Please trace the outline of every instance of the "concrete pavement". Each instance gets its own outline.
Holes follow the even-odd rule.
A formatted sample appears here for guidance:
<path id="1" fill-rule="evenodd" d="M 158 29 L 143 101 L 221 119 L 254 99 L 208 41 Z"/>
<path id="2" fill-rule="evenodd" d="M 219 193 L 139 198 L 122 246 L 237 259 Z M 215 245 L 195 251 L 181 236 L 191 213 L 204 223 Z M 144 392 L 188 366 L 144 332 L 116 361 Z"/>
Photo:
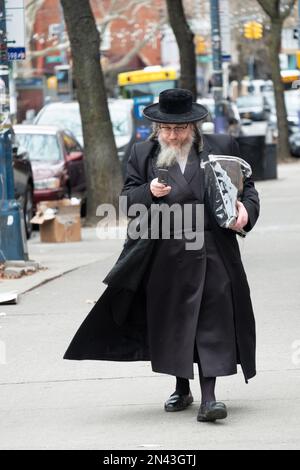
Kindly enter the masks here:
<path id="1" fill-rule="evenodd" d="M 105 240 L 97 237 L 96 228 L 86 227 L 82 227 L 81 232 L 82 236 L 82 240 L 78 242 L 56 243 L 41 243 L 38 231 L 34 231 L 30 240 L 28 240 L 28 247 L 29 259 L 37 262 L 47 269 L 38 271 L 30 275 L 22 277 L 18 279 L 0 279 L 0 293 L 12 290 L 17 290 L 19 294 L 26 292 L 77 268 L 87 265 L 96 261 L 100 261 L 112 257 L 113 260 L 115 255 L 122 247 L 124 237 L 119 239 L 111 240 Z"/>
<path id="2" fill-rule="evenodd" d="M 253 232 L 244 240 L 239 242 L 251 290 L 257 325 L 257 376 L 246 385 L 241 374 L 217 380 L 217 398 L 226 402 L 229 412 L 228 419 L 215 424 L 197 423 L 196 418 L 200 396 L 197 375 L 191 385 L 196 403 L 183 413 L 164 413 L 163 402 L 174 389 L 173 377 L 152 372 L 150 364 L 143 362 L 122 363 L 89 361 L 62 361 L 62 356 L 72 336 L 91 308 L 90 301 L 98 299 L 105 287 L 101 282 L 120 252 L 121 241 L 101 242 L 102 257 L 23 294 L 18 305 L 0 306 L 0 347 L 2 351 L 0 369 L 1 416 L 0 429 L 2 449 L 142 449 L 147 450 L 184 449 L 300 449 L 300 267 L 300 220 L 299 201 L 300 162 L 279 166 L 279 179 L 257 183 L 262 205 L 261 216 Z M 88 246 L 79 243 L 72 256 L 80 260 Z M 64 259 L 63 247 L 59 253 L 53 251 L 53 262 Z M 95 245 L 95 251 L 100 257 L 100 245 Z"/>

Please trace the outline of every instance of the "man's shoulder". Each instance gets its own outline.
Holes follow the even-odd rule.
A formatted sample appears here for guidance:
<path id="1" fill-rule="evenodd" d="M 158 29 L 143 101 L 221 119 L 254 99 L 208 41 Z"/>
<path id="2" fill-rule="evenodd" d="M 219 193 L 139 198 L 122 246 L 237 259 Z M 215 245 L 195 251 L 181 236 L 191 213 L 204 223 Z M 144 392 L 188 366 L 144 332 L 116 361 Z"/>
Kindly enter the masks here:
<path id="1" fill-rule="evenodd" d="M 157 142 L 152 140 L 146 140 L 148 141 L 138 142 L 134 143 L 132 148 L 134 152 L 135 152 L 137 156 L 145 156 L 145 157 L 151 154 L 153 149 L 157 146 Z"/>

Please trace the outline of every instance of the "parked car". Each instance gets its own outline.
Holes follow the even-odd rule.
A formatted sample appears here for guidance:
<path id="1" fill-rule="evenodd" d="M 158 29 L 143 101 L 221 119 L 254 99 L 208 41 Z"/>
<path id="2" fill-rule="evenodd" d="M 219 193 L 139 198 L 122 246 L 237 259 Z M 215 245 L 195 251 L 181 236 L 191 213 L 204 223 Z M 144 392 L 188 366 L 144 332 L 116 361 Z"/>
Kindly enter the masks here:
<path id="1" fill-rule="evenodd" d="M 21 125 L 14 125 L 15 134 L 21 148 L 28 152 L 32 167 L 33 172 L 34 190 L 34 209 L 38 202 L 46 200 L 54 200 L 66 197 L 77 197 L 81 199 L 81 214 L 84 215 L 85 211 L 87 194 L 84 161 L 84 153 L 82 147 L 70 131 L 65 131 L 53 126 Z"/>
<path id="2" fill-rule="evenodd" d="M 245 96 L 240 96 L 237 100 L 237 105 L 241 118 L 245 118 L 250 119 L 254 121 L 263 121 L 268 120 L 269 115 L 271 111 L 270 106 L 266 99 L 263 95 L 247 95 Z"/>
<path id="3" fill-rule="evenodd" d="M 238 137 L 242 132 L 242 124 L 239 112 L 236 104 L 232 102 L 227 100 L 222 100 L 223 109 L 224 113 L 228 120 L 229 126 L 228 133 L 234 137 Z M 213 122 L 215 118 L 215 103 L 213 98 L 200 98 L 196 102 L 206 107 L 209 111 L 209 115 L 206 121 L 209 122 Z M 203 128 L 205 134 L 209 126 L 207 126 L 203 122 Z M 208 132 L 211 133 L 211 131 Z"/>
<path id="4" fill-rule="evenodd" d="M 13 131 L 12 136 L 12 151 L 13 171 L 14 179 L 15 199 L 19 202 L 24 214 L 25 229 L 27 238 L 30 238 L 32 231 L 32 225 L 30 221 L 33 216 L 34 180 L 33 172 L 28 152 L 21 148 Z"/>
<path id="5" fill-rule="evenodd" d="M 133 100 L 129 99 L 108 99 L 108 105 L 115 139 L 118 152 L 119 159 L 121 163 L 126 157 L 127 149 L 131 147 L 132 143 L 135 139 L 135 134 L 133 114 Z M 78 102 L 75 101 L 71 102 L 55 102 L 44 106 L 35 118 L 34 124 L 45 125 L 55 125 L 63 129 L 69 129 L 80 143 L 83 147 L 83 136 L 80 112 Z"/>
<path id="6" fill-rule="evenodd" d="M 300 130 L 299 130 L 296 132 L 292 133 L 289 137 L 289 141 L 291 153 L 294 157 L 300 157 Z"/>
<path id="7" fill-rule="evenodd" d="M 297 133 L 299 132 L 299 128 L 300 120 L 299 122 L 300 104 L 300 94 L 299 90 L 290 90 L 284 92 L 284 97 L 286 106 L 287 116 L 288 125 L 290 134 Z M 277 117 L 275 103 L 275 98 L 273 93 L 270 93 L 267 98 L 271 109 L 270 122 L 273 128 L 277 130 Z"/>

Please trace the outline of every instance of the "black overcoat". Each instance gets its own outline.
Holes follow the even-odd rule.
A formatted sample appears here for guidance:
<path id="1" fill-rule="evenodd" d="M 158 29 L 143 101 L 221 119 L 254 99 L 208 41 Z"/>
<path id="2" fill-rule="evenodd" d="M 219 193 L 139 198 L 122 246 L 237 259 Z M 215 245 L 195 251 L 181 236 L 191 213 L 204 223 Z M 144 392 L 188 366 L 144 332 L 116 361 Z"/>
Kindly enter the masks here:
<path id="1" fill-rule="evenodd" d="M 79 360 L 144 361 L 151 360 L 153 370 L 188 378 L 193 378 L 192 366 L 193 358 L 185 356 L 183 361 L 170 355 L 163 358 L 163 354 L 156 354 L 154 365 L 149 347 L 149 318 L 147 318 L 147 300 L 149 306 L 149 293 L 145 280 L 149 280 L 150 267 L 153 263 L 153 256 L 157 251 L 157 244 L 161 240 L 128 238 L 116 263 L 103 282 L 108 286 L 76 333 L 64 356 L 65 359 Z M 190 161 L 184 174 L 187 185 L 182 184 L 184 180 L 178 164 L 168 170 L 172 179 L 171 186 L 175 185 L 189 196 L 194 195 L 194 200 L 204 202 L 206 222 L 209 228 L 210 252 L 215 247 L 222 262 L 222 268 L 229 282 L 228 287 L 231 291 L 231 295 L 236 341 L 236 362 L 241 364 L 246 381 L 255 375 L 255 323 L 247 279 L 241 259 L 239 247 L 234 231 L 218 227 L 210 211 L 204 190 L 204 173 L 199 163 L 201 159 L 206 160 L 209 154 L 232 155 L 240 156 L 237 143 L 231 137 L 222 135 L 205 135 L 204 140 L 204 149 L 197 158 Z M 160 201 L 153 196 L 150 190 L 150 182 L 158 175 L 154 162 L 156 143 L 151 141 L 134 145 L 128 164 L 128 171 L 122 194 L 127 196 L 129 208 L 132 204 L 140 203 L 150 209 L 152 204 L 156 204 Z M 259 215 L 259 198 L 252 179 L 248 178 L 245 183 L 242 201 L 249 214 L 249 222 L 244 229 L 247 233 L 253 228 Z M 170 343 L 170 334 L 165 334 L 166 344 Z M 164 333 L 160 331 L 160 344 L 163 344 Z M 218 375 L 229 375 L 230 371 L 221 371 Z M 196 330 L 189 340 L 194 342 Z M 156 299 L 158 295 L 156 290 L 152 295 Z M 199 261 L 203 252 L 199 250 Z M 164 329 L 168 333 L 168 324 Z M 177 335 L 176 342 L 181 341 Z M 174 368 L 174 363 L 180 365 Z"/>

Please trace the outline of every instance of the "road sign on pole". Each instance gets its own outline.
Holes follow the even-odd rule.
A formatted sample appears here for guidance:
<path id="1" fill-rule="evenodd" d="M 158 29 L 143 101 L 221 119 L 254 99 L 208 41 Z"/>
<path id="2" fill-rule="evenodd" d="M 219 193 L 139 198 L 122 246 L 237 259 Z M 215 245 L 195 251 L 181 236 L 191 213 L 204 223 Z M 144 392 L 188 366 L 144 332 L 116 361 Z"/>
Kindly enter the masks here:
<path id="1" fill-rule="evenodd" d="M 221 35 L 222 57 L 222 62 L 231 62 L 231 36 L 230 21 L 230 17 L 229 0 L 219 0 L 219 5 L 220 27 Z"/>
<path id="2" fill-rule="evenodd" d="M 8 51 L 8 60 L 21 60 L 25 59 L 26 48 L 25 47 L 25 21 L 24 4 L 24 0 L 5 0 L 6 18 L 7 41 Z"/>
<path id="3" fill-rule="evenodd" d="M 226 133 L 228 128 L 228 123 L 224 113 L 223 102 L 223 78 L 222 55 L 221 37 L 220 28 L 219 0 L 210 0 L 211 26 L 213 61 L 213 95 L 215 103 L 215 133 Z"/>

